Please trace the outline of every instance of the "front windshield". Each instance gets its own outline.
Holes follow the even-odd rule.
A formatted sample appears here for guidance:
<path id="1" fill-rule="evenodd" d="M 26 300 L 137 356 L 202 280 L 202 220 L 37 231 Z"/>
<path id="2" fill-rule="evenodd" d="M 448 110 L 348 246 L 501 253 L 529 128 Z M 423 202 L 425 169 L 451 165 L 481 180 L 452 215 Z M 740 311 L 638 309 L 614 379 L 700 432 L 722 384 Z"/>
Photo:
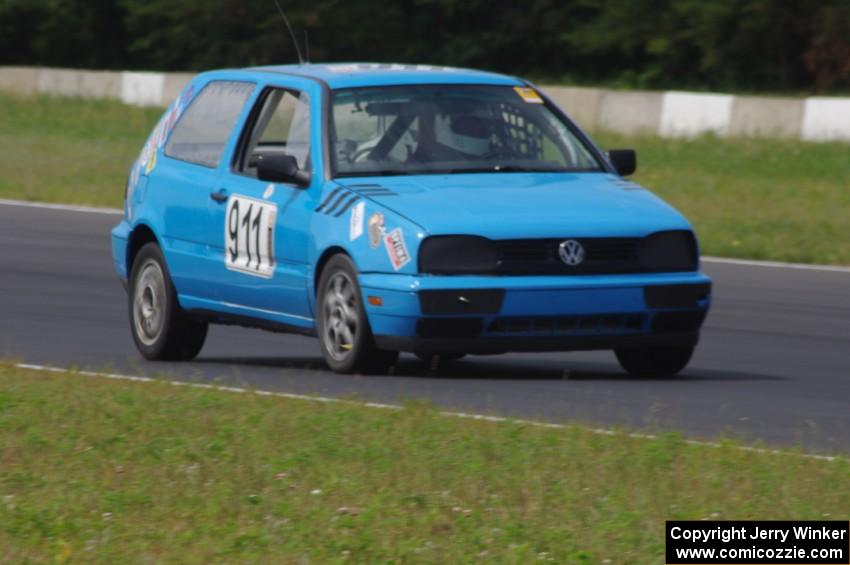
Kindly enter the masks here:
<path id="1" fill-rule="evenodd" d="M 588 148 L 559 116 L 549 110 L 533 89 L 505 86 L 436 85 L 412 85 L 352 88 L 333 91 L 331 134 L 335 176 L 363 176 L 442 173 L 540 171 L 601 171 L 601 165 Z"/>

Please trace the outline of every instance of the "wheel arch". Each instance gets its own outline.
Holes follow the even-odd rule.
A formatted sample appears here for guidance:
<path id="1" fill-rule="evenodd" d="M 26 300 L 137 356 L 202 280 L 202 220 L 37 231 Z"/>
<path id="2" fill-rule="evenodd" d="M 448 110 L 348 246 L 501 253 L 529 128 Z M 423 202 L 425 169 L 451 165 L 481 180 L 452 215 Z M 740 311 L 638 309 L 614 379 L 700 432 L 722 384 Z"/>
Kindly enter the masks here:
<path id="1" fill-rule="evenodd" d="M 338 245 L 332 245 L 324 250 L 316 263 L 316 266 L 313 273 L 312 288 L 312 296 L 314 300 L 317 295 L 319 282 L 323 270 L 328 261 L 334 256 L 340 254 L 347 256 L 357 267 L 356 263 L 350 253 L 342 247 Z"/>
<path id="2" fill-rule="evenodd" d="M 132 230 L 128 239 L 126 258 L 126 267 L 128 275 L 131 272 L 134 260 L 139 251 L 145 244 L 153 242 L 163 249 L 152 228 L 146 224 L 140 223 Z"/>

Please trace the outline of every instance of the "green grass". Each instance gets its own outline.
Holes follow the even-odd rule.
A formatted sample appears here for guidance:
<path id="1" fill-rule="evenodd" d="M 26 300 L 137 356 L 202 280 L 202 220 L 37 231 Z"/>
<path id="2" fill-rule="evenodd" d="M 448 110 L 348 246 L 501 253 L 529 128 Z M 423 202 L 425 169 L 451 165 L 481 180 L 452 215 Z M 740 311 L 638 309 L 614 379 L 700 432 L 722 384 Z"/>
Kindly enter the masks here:
<path id="1" fill-rule="evenodd" d="M 653 440 L 595 434 L 583 428 L 549 429 L 514 423 L 496 423 L 448 418 L 421 404 L 398 411 L 170 386 L 163 383 L 143 384 L 17 369 L 0 363 L 0 546 L 7 562 L 285 562 L 404 562 L 459 563 L 485 560 L 510 563 L 662 563 L 665 519 L 843 519 L 850 504 L 850 463 L 744 451 L 729 443 L 716 448 L 691 445 L 672 433 Z"/>
<path id="2" fill-rule="evenodd" d="M 129 169 L 163 110 L 158 108 L 134 108 L 112 101 L 99 101 L 44 97 L 24 98 L 4 94 L 0 96 L 0 174 L 0 198 L 121 207 L 125 183 Z"/>
<path id="3" fill-rule="evenodd" d="M 850 143 L 810 143 L 792 140 L 746 139 L 721 139 L 708 136 L 693 140 L 671 140 L 654 136 L 628 137 L 607 133 L 595 137 L 605 148 L 632 147 L 638 151 L 638 171 L 633 180 L 652 190 L 685 214 L 692 222 L 698 234 L 704 255 L 832 264 L 850 264 Z"/>
<path id="4" fill-rule="evenodd" d="M 628 137 L 602 132 L 595 137 L 606 148 L 630 146 L 639 150 L 639 171 L 634 179 L 656 192 L 685 213 L 695 226 L 705 254 L 736 257 L 850 265 L 850 145 L 842 143 L 809 143 L 792 140 L 724 139 L 705 137 L 693 140 L 671 140 L 654 136 Z M 162 110 L 140 109 L 108 101 L 90 101 L 54 98 L 22 98 L 0 94 L 0 174 L 0 197 L 120 207 L 127 172 Z"/>

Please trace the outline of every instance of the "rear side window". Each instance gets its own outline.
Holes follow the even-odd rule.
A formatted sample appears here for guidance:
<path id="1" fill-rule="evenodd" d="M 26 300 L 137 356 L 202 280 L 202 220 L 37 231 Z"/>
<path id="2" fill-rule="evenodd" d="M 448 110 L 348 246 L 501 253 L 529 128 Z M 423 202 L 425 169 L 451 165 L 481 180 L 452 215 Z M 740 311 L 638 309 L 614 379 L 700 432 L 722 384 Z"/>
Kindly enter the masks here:
<path id="1" fill-rule="evenodd" d="M 236 122 L 247 100 L 254 88 L 254 84 L 232 81 L 213 81 L 208 84 L 196 97 L 175 127 L 168 140 L 165 150 L 167 156 L 184 161 L 212 168 L 217 167 Z"/>

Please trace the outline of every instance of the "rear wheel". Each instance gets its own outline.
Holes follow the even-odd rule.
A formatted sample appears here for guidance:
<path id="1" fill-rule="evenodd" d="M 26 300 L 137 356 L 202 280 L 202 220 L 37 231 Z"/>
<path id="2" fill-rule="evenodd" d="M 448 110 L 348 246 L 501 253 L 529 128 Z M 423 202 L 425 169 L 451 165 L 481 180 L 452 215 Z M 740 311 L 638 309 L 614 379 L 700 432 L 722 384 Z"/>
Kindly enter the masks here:
<path id="1" fill-rule="evenodd" d="M 374 340 L 362 302 L 361 293 L 354 264 L 346 255 L 339 254 L 332 257 L 325 266 L 320 277 L 317 300 L 317 319 L 320 347 L 326 362 L 333 371 L 340 373 L 382 373 L 395 363 L 399 355 L 397 351 L 380 350 L 375 345 Z"/>
<path id="2" fill-rule="evenodd" d="M 668 348 L 650 348 L 622 349 L 614 351 L 622 368 L 632 375 L 639 377 L 669 377 L 678 373 L 686 367 L 694 351 L 694 347 L 672 347 Z"/>
<path id="3" fill-rule="evenodd" d="M 133 263 L 130 276 L 128 294 L 131 332 L 135 343 L 142 356 L 150 360 L 190 360 L 198 354 L 203 346 L 207 332 L 207 324 L 190 318 L 180 307 L 160 248 L 154 243 L 148 243 L 140 249 Z"/>

